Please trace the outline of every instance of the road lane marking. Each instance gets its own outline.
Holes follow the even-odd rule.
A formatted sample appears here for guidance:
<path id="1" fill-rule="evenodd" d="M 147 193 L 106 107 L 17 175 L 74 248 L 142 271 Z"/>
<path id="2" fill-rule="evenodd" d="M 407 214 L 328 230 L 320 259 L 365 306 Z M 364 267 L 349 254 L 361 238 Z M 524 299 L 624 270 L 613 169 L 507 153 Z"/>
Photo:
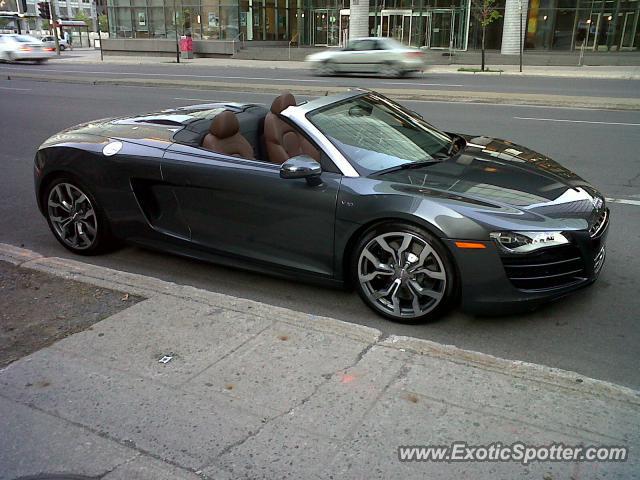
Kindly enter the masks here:
<path id="1" fill-rule="evenodd" d="M 640 200 L 619 199 L 615 198 L 606 198 L 606 201 L 610 203 L 626 204 L 629 205 L 640 206 Z"/>
<path id="2" fill-rule="evenodd" d="M 24 91 L 31 91 L 31 89 L 27 88 L 6 87 L 1 86 L 0 85 L 0 89 L 7 90 Z"/>
<path id="3" fill-rule="evenodd" d="M 189 78 L 208 78 L 235 79 L 256 80 L 289 81 L 312 82 L 319 83 L 330 83 L 332 80 L 318 79 L 284 78 L 256 77 L 233 76 L 219 75 L 206 75 L 184 74 L 160 73 L 145 73 L 125 72 L 72 70 L 53 68 L 41 68 L 36 71 L 68 73 L 102 74 L 113 75 L 129 75 L 152 76 L 182 77 Z M 437 86 L 454 87 L 463 87 L 466 85 L 458 84 L 428 83 L 419 83 L 408 81 L 406 82 L 381 82 L 382 84 L 395 85 Z M 21 67 L 6 67 L 5 70 L 9 70 L 34 71 L 33 69 Z M 373 82 L 379 79 L 372 78 Z"/>
<path id="4" fill-rule="evenodd" d="M 382 82 L 382 84 L 391 85 L 404 85 L 427 86 L 434 86 L 455 87 L 463 87 L 468 86 L 470 85 L 454 84 L 432 83 L 419 83 L 408 81 L 406 82 Z"/>
<path id="5" fill-rule="evenodd" d="M 219 99 L 205 99 L 201 98 L 179 97 L 174 97 L 173 100 L 188 101 L 194 101 L 210 103 L 223 103 L 229 100 Z M 233 94 L 237 94 L 241 93 L 244 95 L 251 95 L 266 96 L 270 98 L 274 95 L 270 94 L 254 92 L 238 92 L 234 91 L 228 93 Z M 312 98 L 312 97 L 305 95 L 296 95 L 296 98 L 301 98 L 303 99 Z"/>
<path id="6" fill-rule="evenodd" d="M 629 110 L 609 109 L 593 107 L 567 106 L 545 105 L 537 105 L 489 102 L 475 101 L 449 101 L 441 100 L 419 99 L 403 99 L 402 103 L 425 103 L 448 104 L 464 106 L 468 105 L 481 106 L 493 106 L 504 107 L 523 108 L 546 109 L 578 110 L 583 111 L 621 112 L 629 112 Z M 497 94 L 502 92 L 493 92 Z"/>
<path id="7" fill-rule="evenodd" d="M 210 78 L 236 80 L 254 80 L 267 81 L 290 82 L 305 82 L 328 83 L 328 80 L 314 79 L 286 78 L 253 77 L 218 75 L 205 75 L 183 74 L 161 73 L 147 73 L 125 72 L 99 71 L 72 70 L 60 69 L 35 69 L 15 67 L 5 67 L 0 70 L 15 70 L 37 72 L 66 73 L 82 74 L 111 75 L 145 76 L 166 77 L 193 78 Z"/>
<path id="8" fill-rule="evenodd" d="M 514 117 L 512 118 L 520 120 L 541 121 L 555 122 L 572 123 L 599 124 L 604 125 L 610 125 L 633 126 L 640 126 L 640 123 L 615 122 L 593 121 L 579 120 L 557 119 L 544 118 L 526 117 Z"/>

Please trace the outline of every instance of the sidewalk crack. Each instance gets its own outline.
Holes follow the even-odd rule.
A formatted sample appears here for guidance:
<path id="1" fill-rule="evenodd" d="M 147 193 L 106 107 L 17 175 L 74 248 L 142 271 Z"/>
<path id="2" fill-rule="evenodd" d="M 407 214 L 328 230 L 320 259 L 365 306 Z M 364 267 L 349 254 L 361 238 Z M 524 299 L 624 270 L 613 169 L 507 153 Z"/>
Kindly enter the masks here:
<path id="1" fill-rule="evenodd" d="M 293 414 L 295 410 L 304 405 L 315 396 L 320 389 L 329 383 L 334 376 L 336 372 L 323 375 L 323 380 L 315 386 L 312 392 L 286 411 L 279 414 L 269 419 L 264 419 L 263 423 L 256 429 L 250 432 L 243 438 L 226 446 L 220 452 L 210 463 L 200 468 L 200 471 L 210 465 L 215 464 L 215 460 L 219 459 L 233 450 L 241 446 L 251 439 L 259 435 L 264 429 L 268 425 L 273 423 L 279 419 Z M 356 366 L 371 349 L 378 344 L 381 336 L 373 342 L 366 344 L 362 350 L 357 354 L 353 362 L 339 371 L 343 373 Z"/>
<path id="2" fill-rule="evenodd" d="M 185 380 L 177 385 L 179 387 L 183 386 L 205 372 L 212 367 L 235 353 L 242 348 L 247 344 L 252 341 L 268 329 L 272 327 L 275 322 L 271 321 L 270 323 L 252 335 L 235 347 L 216 360 L 199 371 L 190 376 Z"/>

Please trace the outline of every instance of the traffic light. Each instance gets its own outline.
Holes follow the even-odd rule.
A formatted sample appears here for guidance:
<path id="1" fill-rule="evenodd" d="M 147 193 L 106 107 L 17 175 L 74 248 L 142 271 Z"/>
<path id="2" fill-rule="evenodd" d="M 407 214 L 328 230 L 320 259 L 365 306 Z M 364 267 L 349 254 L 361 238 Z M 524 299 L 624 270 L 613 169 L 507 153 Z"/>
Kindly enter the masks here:
<path id="1" fill-rule="evenodd" d="M 38 2 L 38 13 L 41 18 L 46 19 L 50 19 L 51 17 L 50 5 L 49 2 L 44 1 L 42 2 Z"/>

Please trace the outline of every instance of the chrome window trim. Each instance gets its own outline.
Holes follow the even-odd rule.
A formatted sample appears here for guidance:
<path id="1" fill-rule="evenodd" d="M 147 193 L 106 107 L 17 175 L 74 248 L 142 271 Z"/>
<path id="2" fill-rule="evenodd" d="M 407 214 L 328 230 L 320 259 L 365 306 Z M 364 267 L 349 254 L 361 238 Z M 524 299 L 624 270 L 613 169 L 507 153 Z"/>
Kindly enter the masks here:
<path id="1" fill-rule="evenodd" d="M 359 177 L 360 175 L 339 150 L 327 139 L 325 135 L 306 118 L 307 109 L 291 106 L 281 112 L 281 115 L 291 120 L 319 145 L 329 157 L 344 176 L 349 177 Z"/>

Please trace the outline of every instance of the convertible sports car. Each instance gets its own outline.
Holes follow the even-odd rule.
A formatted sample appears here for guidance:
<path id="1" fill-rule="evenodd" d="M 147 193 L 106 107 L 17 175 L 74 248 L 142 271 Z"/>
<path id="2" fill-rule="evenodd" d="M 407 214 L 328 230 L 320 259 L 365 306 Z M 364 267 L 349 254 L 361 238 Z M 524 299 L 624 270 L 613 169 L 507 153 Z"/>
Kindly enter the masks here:
<path id="1" fill-rule="evenodd" d="M 258 104 L 218 103 L 185 107 L 133 117 L 99 120 L 68 129 L 44 141 L 35 158 L 35 188 L 38 204 L 58 242 L 73 252 L 86 255 L 102 252 L 121 240 L 161 250 L 240 267 L 355 287 L 365 302 L 376 312 L 396 321 L 415 323 L 434 319 L 458 300 L 467 311 L 486 312 L 531 308 L 594 282 L 603 266 L 609 213 L 602 195 L 584 180 L 545 156 L 504 140 L 439 131 L 417 114 L 373 91 L 354 90 L 298 104 L 290 93 L 277 97 L 269 109 Z"/>

